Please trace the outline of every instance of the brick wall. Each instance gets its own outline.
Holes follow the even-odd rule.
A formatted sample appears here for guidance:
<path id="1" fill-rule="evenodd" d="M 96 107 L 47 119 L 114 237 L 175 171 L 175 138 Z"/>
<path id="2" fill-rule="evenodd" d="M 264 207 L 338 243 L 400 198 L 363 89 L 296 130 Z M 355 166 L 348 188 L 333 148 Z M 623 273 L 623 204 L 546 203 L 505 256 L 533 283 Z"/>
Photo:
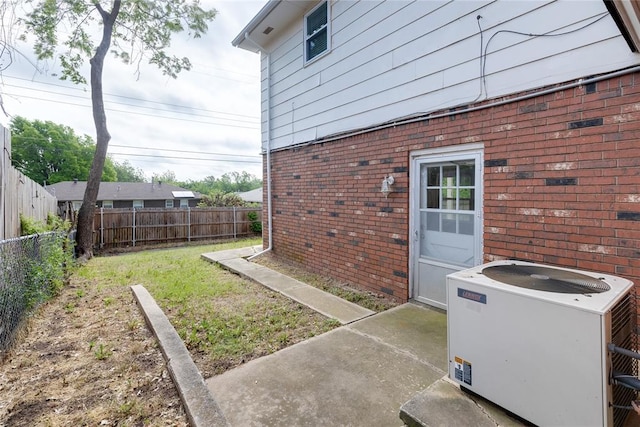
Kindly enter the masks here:
<path id="1" fill-rule="evenodd" d="M 408 298 L 409 254 L 409 157 L 411 151 L 471 143 L 483 143 L 485 148 L 484 183 L 484 261 L 513 258 L 619 275 L 640 283 L 640 74 L 632 74 L 518 102 L 438 119 L 403 125 L 327 142 L 272 153 L 273 235 L 275 253 L 306 265 L 309 269 L 403 301 Z M 380 192 L 381 181 L 388 173 L 395 177 L 394 191 L 386 200 Z"/>

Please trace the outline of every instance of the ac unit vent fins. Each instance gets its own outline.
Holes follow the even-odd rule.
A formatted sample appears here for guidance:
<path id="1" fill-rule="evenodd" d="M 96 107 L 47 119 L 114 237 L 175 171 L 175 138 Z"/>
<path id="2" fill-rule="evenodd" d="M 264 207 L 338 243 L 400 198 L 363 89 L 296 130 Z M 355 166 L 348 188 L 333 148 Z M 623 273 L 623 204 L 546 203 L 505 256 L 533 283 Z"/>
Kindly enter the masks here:
<path id="1" fill-rule="evenodd" d="M 589 276 L 571 271 L 564 270 L 541 266 L 537 266 L 513 264 L 506 264 L 487 267 L 482 270 L 482 274 L 492 279 L 508 285 L 548 292 L 571 294 L 582 294 L 601 293 L 610 290 L 610 286 L 602 280 Z"/>
<path id="2" fill-rule="evenodd" d="M 619 347 L 633 350 L 637 349 L 637 335 L 634 329 L 636 322 L 636 305 L 635 296 L 630 292 L 611 309 L 611 342 Z M 630 406 L 632 401 L 637 398 L 635 390 L 618 384 L 614 384 L 612 392 L 613 404 L 613 427 L 622 427 L 629 413 L 625 408 Z M 618 353 L 610 354 L 612 372 L 616 372 L 628 375 L 634 378 L 638 377 L 638 360 L 629 357 Z"/>

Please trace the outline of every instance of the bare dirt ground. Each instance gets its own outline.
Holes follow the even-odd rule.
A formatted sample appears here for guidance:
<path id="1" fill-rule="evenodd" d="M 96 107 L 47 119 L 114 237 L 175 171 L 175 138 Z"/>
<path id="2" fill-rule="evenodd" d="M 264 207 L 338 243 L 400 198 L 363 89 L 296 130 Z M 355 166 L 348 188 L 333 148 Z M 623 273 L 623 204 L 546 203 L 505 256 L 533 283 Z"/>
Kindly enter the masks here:
<path id="1" fill-rule="evenodd" d="M 32 317 L 18 344 L 5 360 L 0 362 L 0 427 L 34 426 L 188 426 L 187 418 L 154 336 L 149 331 L 128 287 L 102 287 L 97 283 L 72 276 L 71 281 L 56 298 L 42 306 Z M 397 305 L 375 294 L 359 292 L 332 280 L 308 273 L 301 267 L 269 255 L 259 258 L 262 264 L 335 293 L 378 311 Z M 205 377 L 224 371 L 252 359 L 277 350 L 247 355 L 245 360 L 232 360 L 223 367 L 206 355 L 190 349 L 194 361 Z M 303 340 L 307 331 L 301 330 L 287 345 Z M 304 307 L 311 319 L 319 318 L 313 324 L 322 322 L 322 316 Z M 260 286 L 252 283 L 247 286 Z"/>
<path id="2" fill-rule="evenodd" d="M 43 305 L 31 319 L 20 343 L 0 366 L 0 426 L 187 426 L 188 422 L 179 398 L 154 337 L 149 331 L 128 287 L 109 289 L 108 294 L 92 284 L 73 281 L 57 298 Z"/>

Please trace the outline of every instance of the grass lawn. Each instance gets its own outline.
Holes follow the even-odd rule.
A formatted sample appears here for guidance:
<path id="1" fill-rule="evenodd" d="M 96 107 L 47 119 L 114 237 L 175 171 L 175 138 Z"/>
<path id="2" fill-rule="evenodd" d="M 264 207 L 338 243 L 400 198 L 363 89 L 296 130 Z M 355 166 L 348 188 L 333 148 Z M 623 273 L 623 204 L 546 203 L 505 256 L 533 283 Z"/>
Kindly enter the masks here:
<path id="1" fill-rule="evenodd" d="M 103 290 L 102 295 L 110 295 L 109 289 L 127 287 L 136 284 L 144 285 L 166 314 L 191 353 L 196 364 L 205 378 L 222 372 L 252 359 L 266 355 L 339 326 L 338 322 L 329 319 L 281 295 L 220 268 L 199 258 L 202 253 L 261 244 L 259 238 L 240 241 L 202 246 L 191 246 L 174 249 L 151 250 L 114 256 L 95 257 L 74 273 L 74 279 L 90 282 L 99 289 Z M 103 303 L 108 306 L 116 302 L 112 296 L 103 297 Z"/>

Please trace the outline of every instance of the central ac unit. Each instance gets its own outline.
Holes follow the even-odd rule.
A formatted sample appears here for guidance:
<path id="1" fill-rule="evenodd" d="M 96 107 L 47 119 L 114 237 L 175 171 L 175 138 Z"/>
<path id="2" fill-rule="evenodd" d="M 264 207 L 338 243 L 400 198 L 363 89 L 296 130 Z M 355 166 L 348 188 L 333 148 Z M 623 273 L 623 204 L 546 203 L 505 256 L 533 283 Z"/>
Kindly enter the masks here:
<path id="1" fill-rule="evenodd" d="M 636 312 L 632 281 L 604 274 L 566 269 L 517 261 L 498 261 L 450 274 L 447 278 L 447 300 L 449 377 L 460 385 L 532 423 L 543 426 L 622 426 L 637 392 L 631 388 L 614 384 L 613 374 L 637 376 L 636 359 L 608 352 L 608 344 L 636 351 L 635 336 Z"/>

